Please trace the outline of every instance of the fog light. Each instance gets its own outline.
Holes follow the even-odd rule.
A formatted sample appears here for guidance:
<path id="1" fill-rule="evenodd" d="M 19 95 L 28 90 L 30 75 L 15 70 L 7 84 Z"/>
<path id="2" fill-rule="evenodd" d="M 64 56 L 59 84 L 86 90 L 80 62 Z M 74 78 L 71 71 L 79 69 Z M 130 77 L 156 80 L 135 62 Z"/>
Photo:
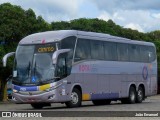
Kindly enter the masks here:
<path id="1" fill-rule="evenodd" d="M 53 95 L 51 95 L 47 98 L 50 100 L 54 98 L 54 93 Z"/>
<path id="2" fill-rule="evenodd" d="M 17 99 L 13 96 L 12 95 L 12 100 L 17 101 Z"/>

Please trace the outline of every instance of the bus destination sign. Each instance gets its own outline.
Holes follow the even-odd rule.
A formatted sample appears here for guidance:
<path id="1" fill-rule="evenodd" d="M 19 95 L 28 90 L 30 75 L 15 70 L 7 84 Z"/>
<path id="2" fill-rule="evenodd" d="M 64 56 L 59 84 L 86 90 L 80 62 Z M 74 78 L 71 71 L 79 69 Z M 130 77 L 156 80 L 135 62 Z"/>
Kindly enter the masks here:
<path id="1" fill-rule="evenodd" d="M 35 49 L 35 52 L 38 53 L 48 53 L 53 52 L 57 49 L 56 48 L 54 44 L 44 44 L 46 45 L 42 44 L 44 45 L 37 45 Z"/>

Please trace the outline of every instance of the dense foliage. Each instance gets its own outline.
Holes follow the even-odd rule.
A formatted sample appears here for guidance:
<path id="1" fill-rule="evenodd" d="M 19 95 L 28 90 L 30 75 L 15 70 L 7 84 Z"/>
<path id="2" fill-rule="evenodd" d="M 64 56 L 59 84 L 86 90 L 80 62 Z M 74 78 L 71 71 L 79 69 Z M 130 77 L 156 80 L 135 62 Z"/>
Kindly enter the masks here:
<path id="1" fill-rule="evenodd" d="M 95 19 L 90 19 L 82 18 L 69 21 L 52 22 L 51 24 L 48 23 L 40 16 L 37 17 L 32 9 L 25 10 L 20 7 L 21 6 L 12 5 L 9 3 L 5 3 L 0 5 L 0 61 L 2 61 L 2 59 L 3 55 L 7 53 L 15 50 L 18 43 L 22 38 L 30 34 L 44 31 L 55 30 L 61 30 L 70 29 L 88 31 L 98 32 L 110 34 L 115 36 L 119 36 L 135 40 L 139 40 L 148 41 L 155 43 L 157 50 L 158 61 L 160 61 L 160 31 L 154 31 L 149 33 L 145 33 L 139 32 L 136 30 L 127 29 L 115 24 L 112 20 L 108 20 L 107 22 L 103 20 Z M 4 80 L 11 74 L 12 64 L 13 59 L 11 59 L 7 68 L 3 68 L 2 66 L 2 62 L 0 62 L 0 80 Z M 159 66 L 159 70 L 160 72 L 160 68 Z M 159 65 L 160 67 L 160 62 Z"/>

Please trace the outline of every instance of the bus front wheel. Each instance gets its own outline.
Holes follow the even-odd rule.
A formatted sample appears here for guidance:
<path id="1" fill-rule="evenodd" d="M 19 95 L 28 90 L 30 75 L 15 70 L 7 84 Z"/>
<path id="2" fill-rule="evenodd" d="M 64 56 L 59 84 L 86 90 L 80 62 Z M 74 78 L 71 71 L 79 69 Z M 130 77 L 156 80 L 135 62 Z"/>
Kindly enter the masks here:
<path id="1" fill-rule="evenodd" d="M 67 107 L 72 108 L 73 107 L 77 107 L 81 106 L 82 98 L 82 96 L 80 90 L 76 88 L 74 88 L 71 94 L 71 101 L 65 103 Z"/>

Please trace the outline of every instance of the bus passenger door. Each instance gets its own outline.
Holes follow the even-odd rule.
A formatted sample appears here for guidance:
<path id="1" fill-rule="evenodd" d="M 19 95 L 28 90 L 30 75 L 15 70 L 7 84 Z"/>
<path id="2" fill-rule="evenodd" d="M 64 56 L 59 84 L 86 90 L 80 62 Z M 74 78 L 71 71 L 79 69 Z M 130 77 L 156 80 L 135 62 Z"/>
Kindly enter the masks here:
<path id="1" fill-rule="evenodd" d="M 63 53 L 59 55 L 58 58 L 57 62 L 56 67 L 55 77 L 60 81 L 62 82 L 62 87 L 60 91 L 61 93 L 61 97 L 60 97 L 62 101 L 65 100 L 67 100 L 69 97 L 66 96 L 69 95 L 70 90 L 71 86 L 71 82 L 70 77 L 68 77 L 70 74 L 71 68 L 70 68 L 71 66 L 69 64 L 70 59 L 68 59 L 67 54 L 69 53 Z"/>

